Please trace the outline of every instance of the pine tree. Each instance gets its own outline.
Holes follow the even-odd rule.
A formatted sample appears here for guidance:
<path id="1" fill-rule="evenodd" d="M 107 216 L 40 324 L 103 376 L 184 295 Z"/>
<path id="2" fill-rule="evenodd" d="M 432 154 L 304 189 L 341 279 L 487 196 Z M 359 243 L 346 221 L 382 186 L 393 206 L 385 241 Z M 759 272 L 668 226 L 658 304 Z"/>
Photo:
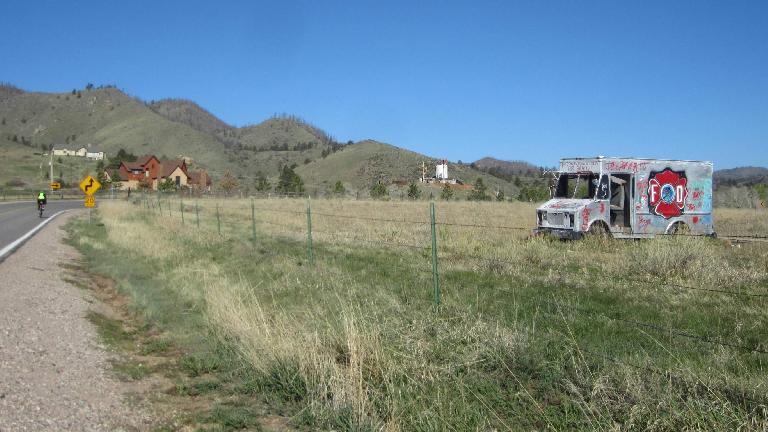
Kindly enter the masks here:
<path id="1" fill-rule="evenodd" d="M 409 199 L 413 200 L 417 200 L 420 199 L 421 195 L 421 191 L 415 183 L 411 183 L 408 188 L 408 195 Z"/>
<path id="2" fill-rule="evenodd" d="M 454 194 L 453 190 L 447 182 L 443 186 L 442 191 L 441 189 L 440 199 L 445 200 L 447 201 L 452 199 Z"/>

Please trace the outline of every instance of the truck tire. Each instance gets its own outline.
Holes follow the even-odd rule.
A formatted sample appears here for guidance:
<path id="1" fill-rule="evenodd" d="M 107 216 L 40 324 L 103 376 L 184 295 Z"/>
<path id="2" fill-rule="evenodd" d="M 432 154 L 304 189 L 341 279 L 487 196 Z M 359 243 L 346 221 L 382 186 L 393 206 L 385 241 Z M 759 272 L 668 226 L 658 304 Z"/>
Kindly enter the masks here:
<path id="1" fill-rule="evenodd" d="M 610 231 L 604 223 L 600 221 L 595 221 L 589 228 L 588 233 L 590 236 L 601 237 L 610 237 L 611 235 Z"/>
<path id="2" fill-rule="evenodd" d="M 674 223 L 668 230 L 667 234 L 672 235 L 680 235 L 684 236 L 686 235 L 690 235 L 690 229 L 688 225 L 683 222 L 679 221 Z"/>

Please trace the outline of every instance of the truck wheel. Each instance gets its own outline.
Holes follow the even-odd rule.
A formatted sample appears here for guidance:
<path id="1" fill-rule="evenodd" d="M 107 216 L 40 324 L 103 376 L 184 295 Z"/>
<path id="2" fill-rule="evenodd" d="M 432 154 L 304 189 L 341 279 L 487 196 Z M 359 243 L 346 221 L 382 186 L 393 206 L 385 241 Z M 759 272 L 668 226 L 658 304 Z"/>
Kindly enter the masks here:
<path id="1" fill-rule="evenodd" d="M 668 233 L 668 234 L 673 235 L 689 235 L 690 233 L 690 228 L 683 222 L 676 222 L 669 228 Z"/>
<path id="2" fill-rule="evenodd" d="M 588 232 L 591 236 L 600 237 L 610 237 L 610 232 L 604 223 L 597 221 L 592 224 L 589 228 Z"/>

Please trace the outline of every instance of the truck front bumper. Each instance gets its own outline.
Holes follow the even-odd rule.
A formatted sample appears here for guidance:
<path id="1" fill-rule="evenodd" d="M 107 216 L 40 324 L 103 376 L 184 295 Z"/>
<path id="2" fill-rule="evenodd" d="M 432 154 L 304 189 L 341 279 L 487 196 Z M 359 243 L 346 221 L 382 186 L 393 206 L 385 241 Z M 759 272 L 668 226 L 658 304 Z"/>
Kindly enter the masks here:
<path id="1" fill-rule="evenodd" d="M 577 240 L 582 238 L 583 233 L 574 231 L 570 229 L 563 229 L 544 227 L 539 227 L 535 229 L 534 228 L 533 233 L 535 236 L 546 235 L 552 236 L 560 239 L 571 240 Z"/>

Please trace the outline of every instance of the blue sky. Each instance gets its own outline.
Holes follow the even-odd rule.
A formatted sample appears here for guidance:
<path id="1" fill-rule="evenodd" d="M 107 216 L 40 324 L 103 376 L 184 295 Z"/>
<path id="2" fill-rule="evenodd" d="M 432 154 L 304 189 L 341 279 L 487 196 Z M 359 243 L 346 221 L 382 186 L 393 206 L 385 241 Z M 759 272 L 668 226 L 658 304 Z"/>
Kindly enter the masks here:
<path id="1" fill-rule="evenodd" d="M 178 97 L 191 99 L 232 125 L 256 123 L 275 113 L 291 113 L 303 117 L 343 141 L 372 138 L 438 157 L 469 161 L 488 155 L 552 166 L 564 156 L 618 155 L 713 160 L 718 168 L 751 165 L 768 166 L 768 2 L 652 1 L 250 1 L 236 2 L 156 1 L 68 1 L 3 2 L 0 6 L 0 79 L 29 90 L 66 91 L 88 84 L 113 84 L 145 100 Z"/>

